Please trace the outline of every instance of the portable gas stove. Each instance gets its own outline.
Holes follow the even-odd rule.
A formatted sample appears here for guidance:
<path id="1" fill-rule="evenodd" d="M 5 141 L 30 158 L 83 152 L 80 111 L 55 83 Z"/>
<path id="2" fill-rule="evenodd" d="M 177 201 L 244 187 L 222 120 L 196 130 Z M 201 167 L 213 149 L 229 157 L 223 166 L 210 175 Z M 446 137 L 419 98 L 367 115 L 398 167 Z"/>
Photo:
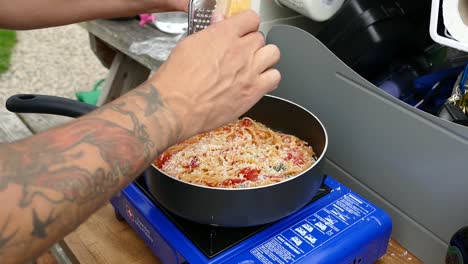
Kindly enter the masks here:
<path id="1" fill-rule="evenodd" d="M 199 224 L 181 218 L 162 208 L 146 190 L 144 179 L 140 178 L 125 189 L 111 200 L 118 218 L 126 220 L 164 264 L 178 264 L 227 263 L 244 264 L 299 263 L 360 264 L 373 263 L 386 253 L 392 227 L 391 219 L 386 213 L 332 178 L 326 177 L 317 196 L 301 210 L 277 222 L 261 226 L 245 228 L 225 228 Z"/>

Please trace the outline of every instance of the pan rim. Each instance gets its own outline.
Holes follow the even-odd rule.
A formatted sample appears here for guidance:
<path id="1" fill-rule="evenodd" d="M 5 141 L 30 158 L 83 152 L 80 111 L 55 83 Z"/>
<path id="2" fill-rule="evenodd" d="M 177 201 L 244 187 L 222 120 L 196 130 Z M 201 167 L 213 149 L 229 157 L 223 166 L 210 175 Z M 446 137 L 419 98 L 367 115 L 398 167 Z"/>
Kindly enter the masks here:
<path id="1" fill-rule="evenodd" d="M 312 169 L 319 164 L 322 159 L 324 159 L 326 152 L 328 148 L 328 134 L 326 129 L 320 119 L 314 114 L 310 111 L 304 107 L 296 103 L 291 101 L 274 95 L 267 94 L 263 97 L 268 97 L 283 101 L 293 105 L 300 108 L 305 111 L 310 115 L 315 118 L 315 119 L 320 125 L 324 133 L 325 137 L 325 144 L 322 152 L 314 164 L 313 164 L 301 173 L 295 176 L 280 182 L 268 185 L 262 186 L 251 187 L 243 188 L 225 188 L 205 186 L 191 183 L 183 181 L 173 176 L 169 175 L 158 168 L 152 163 L 151 166 L 152 167 L 165 176 L 184 184 L 190 185 L 195 187 L 221 191 L 244 191 L 267 188 L 279 185 L 293 180 L 298 178 Z"/>

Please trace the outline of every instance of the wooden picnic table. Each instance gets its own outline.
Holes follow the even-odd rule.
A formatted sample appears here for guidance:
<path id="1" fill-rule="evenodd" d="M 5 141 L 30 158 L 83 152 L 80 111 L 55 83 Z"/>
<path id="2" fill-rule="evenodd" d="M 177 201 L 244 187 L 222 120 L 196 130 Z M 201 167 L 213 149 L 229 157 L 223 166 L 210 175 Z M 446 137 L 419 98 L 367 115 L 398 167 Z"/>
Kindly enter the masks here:
<path id="1" fill-rule="evenodd" d="M 140 27 L 136 20 L 97 20 L 80 24 L 89 32 L 91 47 L 103 64 L 110 69 L 103 90 L 103 96 L 100 100 L 100 104 L 114 99 L 145 81 L 152 71 L 156 70 L 164 62 L 145 55 L 136 55 L 129 50 L 131 44 L 159 37 L 171 37 L 150 26 Z M 127 223 L 116 220 L 112 206 L 108 204 L 93 215 L 76 230 L 55 246 L 51 251 L 59 258 L 61 263 L 105 264 L 134 263 L 138 264 L 161 263 Z M 0 105 L 0 142 L 9 142 L 23 138 L 66 122 L 70 122 L 70 118 L 30 114 L 13 114 L 8 112 Z M 387 254 L 379 260 L 376 264 L 387 264 L 422 263 L 396 241 L 391 239 Z M 36 262 L 40 264 L 53 263 L 49 255 Z"/>
<path id="2" fill-rule="evenodd" d="M 164 61 L 153 58 L 147 54 L 139 55 L 130 51 L 131 44 L 138 43 L 157 38 L 173 38 L 174 36 L 161 32 L 153 27 L 149 25 L 142 27 L 138 24 L 136 19 L 131 20 L 97 20 L 79 24 L 89 32 L 90 44 L 91 48 L 103 65 L 109 68 L 109 73 L 103 85 L 101 97 L 99 101 L 100 105 L 106 102 L 111 101 L 124 93 L 137 86 L 146 80 L 152 71 L 156 71 Z"/>

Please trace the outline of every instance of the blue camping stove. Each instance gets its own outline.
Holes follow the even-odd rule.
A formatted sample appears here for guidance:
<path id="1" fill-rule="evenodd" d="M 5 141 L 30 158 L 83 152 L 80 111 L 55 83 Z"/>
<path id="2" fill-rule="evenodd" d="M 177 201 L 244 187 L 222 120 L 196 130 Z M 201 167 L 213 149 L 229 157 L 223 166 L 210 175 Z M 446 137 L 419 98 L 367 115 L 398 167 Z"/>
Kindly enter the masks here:
<path id="1" fill-rule="evenodd" d="M 143 178 L 138 179 L 110 201 L 116 209 L 116 215 L 128 222 L 154 253 L 165 264 L 215 264 L 222 263 L 245 264 L 302 263 L 313 264 L 317 263 L 330 264 L 368 264 L 373 263 L 386 253 L 391 233 L 392 225 L 390 217 L 382 210 L 330 177 L 326 177 L 317 196 L 301 210 L 277 222 L 261 226 L 245 228 L 225 228 L 194 223 L 172 214 L 160 206 L 147 190 Z"/>

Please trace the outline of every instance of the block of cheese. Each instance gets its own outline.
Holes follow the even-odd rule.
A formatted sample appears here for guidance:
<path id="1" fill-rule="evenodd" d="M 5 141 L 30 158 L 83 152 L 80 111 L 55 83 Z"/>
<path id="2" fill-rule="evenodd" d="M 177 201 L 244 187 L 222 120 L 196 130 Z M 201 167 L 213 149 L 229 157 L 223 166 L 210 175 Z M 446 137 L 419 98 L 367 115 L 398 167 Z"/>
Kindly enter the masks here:
<path id="1" fill-rule="evenodd" d="M 218 12 L 222 13 L 225 17 L 229 17 L 236 14 L 246 10 L 251 9 L 251 0 L 217 0 L 216 9 Z"/>

